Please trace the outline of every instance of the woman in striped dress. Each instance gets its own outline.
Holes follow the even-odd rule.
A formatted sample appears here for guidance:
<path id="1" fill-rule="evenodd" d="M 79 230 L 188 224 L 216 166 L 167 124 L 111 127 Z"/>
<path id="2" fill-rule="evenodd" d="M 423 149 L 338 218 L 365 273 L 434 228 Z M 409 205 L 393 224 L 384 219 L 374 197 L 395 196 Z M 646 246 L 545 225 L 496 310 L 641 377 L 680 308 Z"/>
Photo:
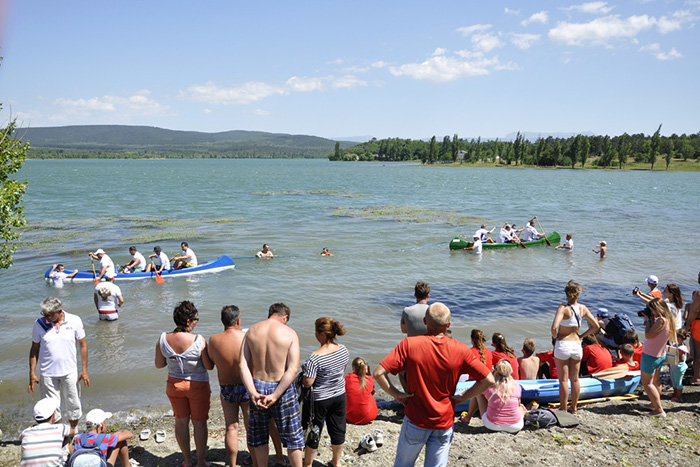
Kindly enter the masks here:
<path id="1" fill-rule="evenodd" d="M 349 353 L 346 347 L 335 342 L 336 337 L 344 335 L 345 331 L 340 323 L 328 317 L 316 319 L 315 326 L 315 336 L 320 344 L 320 348 L 312 353 L 302 366 L 303 374 L 303 383 L 305 387 L 313 387 L 314 395 L 314 416 L 312 422 L 312 429 L 307 438 L 306 443 L 304 461 L 304 466 L 312 466 L 318 447 L 320 436 L 324 423 L 327 425 L 332 447 L 332 465 L 338 467 L 345 442 L 346 422 L 346 406 L 344 372 L 349 360 Z"/>

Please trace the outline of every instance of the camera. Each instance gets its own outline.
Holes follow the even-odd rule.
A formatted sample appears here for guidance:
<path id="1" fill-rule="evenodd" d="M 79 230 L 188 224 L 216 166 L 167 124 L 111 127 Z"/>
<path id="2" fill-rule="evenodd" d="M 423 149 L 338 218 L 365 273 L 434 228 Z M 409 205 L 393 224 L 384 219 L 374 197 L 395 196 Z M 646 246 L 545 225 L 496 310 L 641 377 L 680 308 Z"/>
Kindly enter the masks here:
<path id="1" fill-rule="evenodd" d="M 647 306 L 642 310 L 638 311 L 637 314 L 639 317 L 643 317 L 652 318 L 652 313 L 649 307 Z"/>
<path id="2" fill-rule="evenodd" d="M 639 295 L 637 294 L 641 291 L 640 290 L 638 287 L 634 287 L 632 291 L 632 295 Z"/>

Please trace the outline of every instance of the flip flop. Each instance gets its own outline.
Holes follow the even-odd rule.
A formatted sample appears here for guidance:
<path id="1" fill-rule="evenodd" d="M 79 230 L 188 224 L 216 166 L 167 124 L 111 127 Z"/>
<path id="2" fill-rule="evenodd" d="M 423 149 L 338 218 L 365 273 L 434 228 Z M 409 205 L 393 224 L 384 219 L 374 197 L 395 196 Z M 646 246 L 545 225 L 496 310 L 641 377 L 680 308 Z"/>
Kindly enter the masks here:
<path id="1" fill-rule="evenodd" d="M 161 443 L 165 441 L 166 437 L 166 432 L 162 430 L 158 430 L 155 434 L 155 440 L 157 443 Z"/>
<path id="2" fill-rule="evenodd" d="M 145 429 L 140 432 L 139 439 L 143 441 L 148 440 L 150 437 L 151 433 L 150 429 Z"/>

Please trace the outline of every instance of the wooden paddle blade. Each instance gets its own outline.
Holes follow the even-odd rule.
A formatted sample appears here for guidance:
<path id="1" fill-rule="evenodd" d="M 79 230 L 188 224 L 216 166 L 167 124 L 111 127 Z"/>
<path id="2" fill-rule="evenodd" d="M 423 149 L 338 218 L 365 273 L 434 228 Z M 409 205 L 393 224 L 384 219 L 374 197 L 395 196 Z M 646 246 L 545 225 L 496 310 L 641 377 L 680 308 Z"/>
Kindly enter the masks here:
<path id="1" fill-rule="evenodd" d="M 545 235 L 545 239 L 547 246 L 551 246 L 551 243 L 546 237 Z"/>
<path id="2" fill-rule="evenodd" d="M 527 246 L 525 245 L 521 242 L 519 242 L 519 244 L 523 249 L 527 249 Z"/>

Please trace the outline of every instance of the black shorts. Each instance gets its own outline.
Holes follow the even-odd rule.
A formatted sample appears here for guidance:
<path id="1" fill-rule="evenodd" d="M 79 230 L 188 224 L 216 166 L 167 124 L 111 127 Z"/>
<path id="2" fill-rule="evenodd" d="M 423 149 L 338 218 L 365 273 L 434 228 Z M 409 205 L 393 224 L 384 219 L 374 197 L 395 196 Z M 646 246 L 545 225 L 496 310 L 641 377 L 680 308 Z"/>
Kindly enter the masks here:
<path id="1" fill-rule="evenodd" d="M 322 431 L 325 420 L 332 445 L 340 445 L 345 442 L 346 426 L 346 396 L 343 394 L 332 398 L 314 402 L 314 418 L 311 425 L 318 427 L 319 435 Z M 311 442 L 307 441 L 306 446 L 313 449 L 318 449 L 318 440 Z"/>

